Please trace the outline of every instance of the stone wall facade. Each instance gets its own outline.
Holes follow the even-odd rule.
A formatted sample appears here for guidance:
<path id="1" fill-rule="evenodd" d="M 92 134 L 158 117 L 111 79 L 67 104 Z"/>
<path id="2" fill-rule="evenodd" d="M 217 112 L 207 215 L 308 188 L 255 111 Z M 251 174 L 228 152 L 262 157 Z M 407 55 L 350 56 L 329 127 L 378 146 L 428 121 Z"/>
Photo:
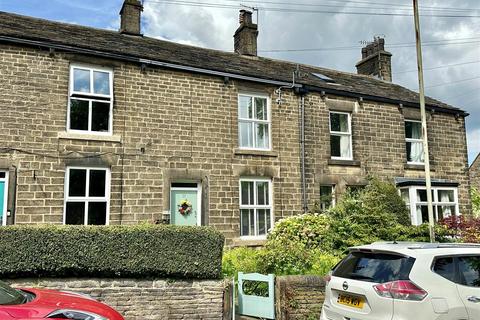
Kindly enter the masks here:
<path id="1" fill-rule="evenodd" d="M 276 302 L 276 319 L 281 320 L 302 320 L 319 319 L 323 302 L 325 298 L 325 282 L 321 277 L 315 276 L 280 276 L 276 278 L 275 288 Z"/>
<path id="2" fill-rule="evenodd" d="M 10 281 L 15 287 L 26 288 L 37 288 L 70 291 L 89 295 L 96 299 L 105 303 L 112 307 L 124 316 L 126 320 L 198 319 L 203 320 L 216 320 L 223 319 L 223 305 L 225 282 L 221 280 L 148 280 L 126 279 L 19 279 Z"/>
<path id="3" fill-rule="evenodd" d="M 80 55 L 12 45 L 0 44 L 0 168 L 9 172 L 8 224 L 64 224 L 64 196 L 66 168 L 70 166 L 101 166 L 110 168 L 111 178 L 108 224 L 133 224 L 146 221 L 163 221 L 170 211 L 170 189 L 173 182 L 196 181 L 201 185 L 201 224 L 213 226 L 225 234 L 228 244 L 245 242 L 240 238 L 239 179 L 243 177 L 262 177 L 272 179 L 274 220 L 303 212 L 302 193 L 299 111 L 300 97 L 290 90 L 283 90 L 281 104 L 276 104 L 275 86 L 178 71 Z M 305 96 L 306 134 L 306 195 L 308 207 L 312 208 L 320 199 L 320 185 L 335 184 L 338 197 L 347 186 L 364 184 L 370 174 L 392 182 L 395 177 L 422 177 L 423 169 L 406 165 L 404 119 L 419 118 L 419 110 L 331 95 L 311 92 Z M 71 63 L 80 63 L 111 68 L 113 72 L 113 134 L 100 136 L 73 134 L 66 131 L 69 77 Z M 437 112 L 429 116 L 433 177 L 458 182 L 460 213 L 471 212 L 464 117 Z M 239 149 L 238 124 L 238 93 L 253 93 L 268 96 L 270 107 L 272 151 L 256 151 Z M 332 161 L 330 154 L 329 113 L 333 109 L 352 113 L 353 147 L 354 161 Z"/>
<path id="4" fill-rule="evenodd" d="M 480 154 L 479 154 L 470 167 L 469 170 L 470 179 L 472 187 L 474 187 L 478 190 L 480 190 Z"/>

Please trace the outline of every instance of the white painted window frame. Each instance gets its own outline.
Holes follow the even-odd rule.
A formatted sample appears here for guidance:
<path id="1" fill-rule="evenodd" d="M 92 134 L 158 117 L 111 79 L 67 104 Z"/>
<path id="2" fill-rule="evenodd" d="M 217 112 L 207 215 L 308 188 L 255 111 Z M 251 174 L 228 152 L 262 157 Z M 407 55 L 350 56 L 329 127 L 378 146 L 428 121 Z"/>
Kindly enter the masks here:
<path id="1" fill-rule="evenodd" d="M 84 225 L 88 225 L 88 206 L 89 202 L 106 202 L 106 224 L 104 225 L 109 225 L 110 219 L 111 176 L 111 172 L 110 168 L 104 167 L 92 167 L 74 166 L 70 166 L 66 168 L 65 174 L 64 195 L 63 225 L 67 224 L 66 223 L 66 210 L 67 202 L 76 202 L 85 203 L 84 221 Z M 72 169 L 86 170 L 86 190 L 85 196 L 81 197 L 77 196 L 71 197 L 69 195 L 70 173 Z M 105 192 L 105 197 L 89 197 L 88 192 L 90 184 L 90 170 L 102 170 L 106 171 Z"/>
<path id="2" fill-rule="evenodd" d="M 200 182 L 191 182 L 192 183 L 196 183 L 197 187 L 196 188 L 186 187 L 171 187 L 171 184 L 170 187 L 170 198 L 172 194 L 172 191 L 197 191 L 197 207 L 198 205 L 197 212 L 197 226 L 201 226 L 202 224 L 202 186 Z M 190 182 L 182 181 L 180 183 L 184 182 L 188 183 Z M 177 184 L 178 181 L 173 182 Z M 170 216 L 170 220 L 171 222 L 171 218 Z M 172 210 L 172 208 L 169 209 Z"/>
<path id="3" fill-rule="evenodd" d="M 67 124 L 66 131 L 70 133 L 88 134 L 95 135 L 111 136 L 113 133 L 113 103 L 114 99 L 113 90 L 113 69 L 104 67 L 76 63 L 70 65 L 69 86 L 68 104 L 67 113 Z M 70 129 L 71 99 L 78 100 L 89 101 L 88 130 L 80 130 Z M 92 102 L 96 102 L 109 103 L 109 119 L 108 124 L 109 130 L 105 132 L 91 130 L 92 120 Z M 86 70 L 90 72 L 90 92 L 88 93 L 74 91 L 74 69 Z M 109 74 L 109 95 L 97 94 L 93 93 L 94 88 L 93 75 L 95 71 L 101 72 L 105 72 Z M 80 95 L 83 97 L 73 97 L 73 95 Z M 99 98 L 104 98 L 108 100 L 97 99 Z"/>
<path id="4" fill-rule="evenodd" d="M 433 195 L 432 204 L 433 202 L 434 215 L 435 221 L 438 221 L 438 207 L 444 205 L 451 206 L 455 205 L 455 211 L 457 216 L 461 215 L 459 208 L 458 191 L 458 187 L 436 187 L 432 187 Z M 427 205 L 427 201 L 417 201 L 417 190 L 426 190 L 426 186 L 410 186 L 399 188 L 399 195 L 402 190 L 407 189 L 409 192 L 409 202 L 407 206 L 409 210 L 412 224 L 416 226 L 429 221 L 421 221 L 422 217 L 417 214 L 417 205 Z M 440 202 L 438 198 L 438 191 L 454 191 L 454 202 Z"/>
<path id="5" fill-rule="evenodd" d="M 271 101 L 270 96 L 266 95 L 244 92 L 246 93 L 239 93 L 238 96 L 237 110 L 238 114 L 238 143 L 239 149 L 244 150 L 249 150 L 272 151 L 272 128 L 271 117 L 272 119 L 271 110 Z M 256 128 L 255 124 L 268 124 L 268 131 L 269 135 L 268 140 L 269 148 L 245 147 L 240 146 L 240 135 L 241 137 L 240 128 L 240 123 L 248 123 L 253 124 L 252 136 L 253 145 L 256 146 Z M 240 117 L 240 97 L 251 97 L 254 104 L 253 112 L 255 117 L 255 108 L 256 108 L 254 100 L 256 98 L 266 99 L 267 105 L 267 120 L 260 120 L 253 118 L 252 119 Z"/>
<path id="6" fill-rule="evenodd" d="M 353 160 L 353 149 L 352 128 L 352 114 L 348 112 L 333 111 L 329 111 L 329 125 L 330 139 L 331 141 L 331 136 L 348 136 L 349 138 L 350 153 L 350 157 L 340 157 L 332 156 L 331 154 L 331 159 L 336 160 Z M 348 125 L 348 132 L 333 131 L 332 128 L 331 115 L 333 114 L 342 114 L 347 115 Z"/>
<path id="7" fill-rule="evenodd" d="M 5 183 L 4 194 L 0 196 L 3 196 L 4 198 L 3 208 L 0 208 L 2 211 L 2 225 L 5 226 L 7 225 L 7 217 L 8 199 L 9 179 L 9 171 L 7 170 L 0 170 L 0 172 L 4 172 L 5 174 L 5 178 L 0 178 L 0 181 Z"/>
<path id="8" fill-rule="evenodd" d="M 405 119 L 404 121 L 405 137 L 405 153 L 406 151 L 406 144 L 407 142 L 420 143 L 422 144 L 422 149 L 424 156 L 425 154 L 425 150 L 423 150 L 423 130 L 422 133 L 422 138 L 418 139 L 411 138 L 407 138 L 406 133 L 406 123 L 409 122 L 422 124 L 422 122 L 418 120 Z M 407 158 L 407 164 L 418 165 L 424 165 L 424 162 L 408 161 L 408 154 L 406 154 Z"/>
<path id="9" fill-rule="evenodd" d="M 266 239 L 269 230 L 266 230 L 266 235 L 256 235 L 258 231 L 257 213 L 257 209 L 270 209 L 270 227 L 273 228 L 274 224 L 274 217 L 273 194 L 273 184 L 272 179 L 268 178 L 260 177 L 243 177 L 239 179 L 239 203 L 240 225 L 240 239 L 249 240 L 261 240 Z M 242 221 L 241 209 L 255 209 L 254 218 L 254 235 L 243 236 L 241 235 Z M 254 182 L 254 205 L 242 205 L 242 182 Z M 268 182 L 269 194 L 268 193 L 269 200 L 269 205 L 257 205 L 257 182 Z M 250 226 L 250 220 L 249 223 Z"/>

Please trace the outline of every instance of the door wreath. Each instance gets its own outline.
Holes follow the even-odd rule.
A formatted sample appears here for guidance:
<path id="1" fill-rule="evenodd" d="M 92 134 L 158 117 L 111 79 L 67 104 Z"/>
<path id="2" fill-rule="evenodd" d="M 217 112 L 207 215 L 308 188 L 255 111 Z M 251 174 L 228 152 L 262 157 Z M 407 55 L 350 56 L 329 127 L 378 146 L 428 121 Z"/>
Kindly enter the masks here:
<path id="1" fill-rule="evenodd" d="M 185 216 L 191 213 L 192 211 L 192 204 L 186 199 L 185 199 L 181 201 L 179 207 L 178 205 L 178 209 L 179 213 Z"/>

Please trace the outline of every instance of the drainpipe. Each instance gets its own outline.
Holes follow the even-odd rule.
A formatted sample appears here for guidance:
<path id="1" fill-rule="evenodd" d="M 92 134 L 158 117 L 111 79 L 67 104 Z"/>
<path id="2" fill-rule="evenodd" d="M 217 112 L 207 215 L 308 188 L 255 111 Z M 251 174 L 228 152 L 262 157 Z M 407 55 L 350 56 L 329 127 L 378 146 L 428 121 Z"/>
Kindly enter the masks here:
<path id="1" fill-rule="evenodd" d="M 301 170 L 301 177 L 302 191 L 302 195 L 303 213 L 307 213 L 308 209 L 306 193 L 306 185 L 305 162 L 305 93 L 302 91 L 300 99 L 300 136 Z"/>

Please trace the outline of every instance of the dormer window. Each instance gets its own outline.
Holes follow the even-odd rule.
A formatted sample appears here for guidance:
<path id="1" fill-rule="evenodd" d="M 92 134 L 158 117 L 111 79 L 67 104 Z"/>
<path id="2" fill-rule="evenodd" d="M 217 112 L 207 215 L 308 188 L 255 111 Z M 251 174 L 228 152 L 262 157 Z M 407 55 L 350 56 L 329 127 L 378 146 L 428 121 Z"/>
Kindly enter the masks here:
<path id="1" fill-rule="evenodd" d="M 96 67 L 89 67 L 81 65 L 72 65 L 70 69 L 70 80 L 68 112 L 67 123 L 67 131 L 71 132 L 110 135 L 112 134 L 113 73 L 111 69 Z"/>

